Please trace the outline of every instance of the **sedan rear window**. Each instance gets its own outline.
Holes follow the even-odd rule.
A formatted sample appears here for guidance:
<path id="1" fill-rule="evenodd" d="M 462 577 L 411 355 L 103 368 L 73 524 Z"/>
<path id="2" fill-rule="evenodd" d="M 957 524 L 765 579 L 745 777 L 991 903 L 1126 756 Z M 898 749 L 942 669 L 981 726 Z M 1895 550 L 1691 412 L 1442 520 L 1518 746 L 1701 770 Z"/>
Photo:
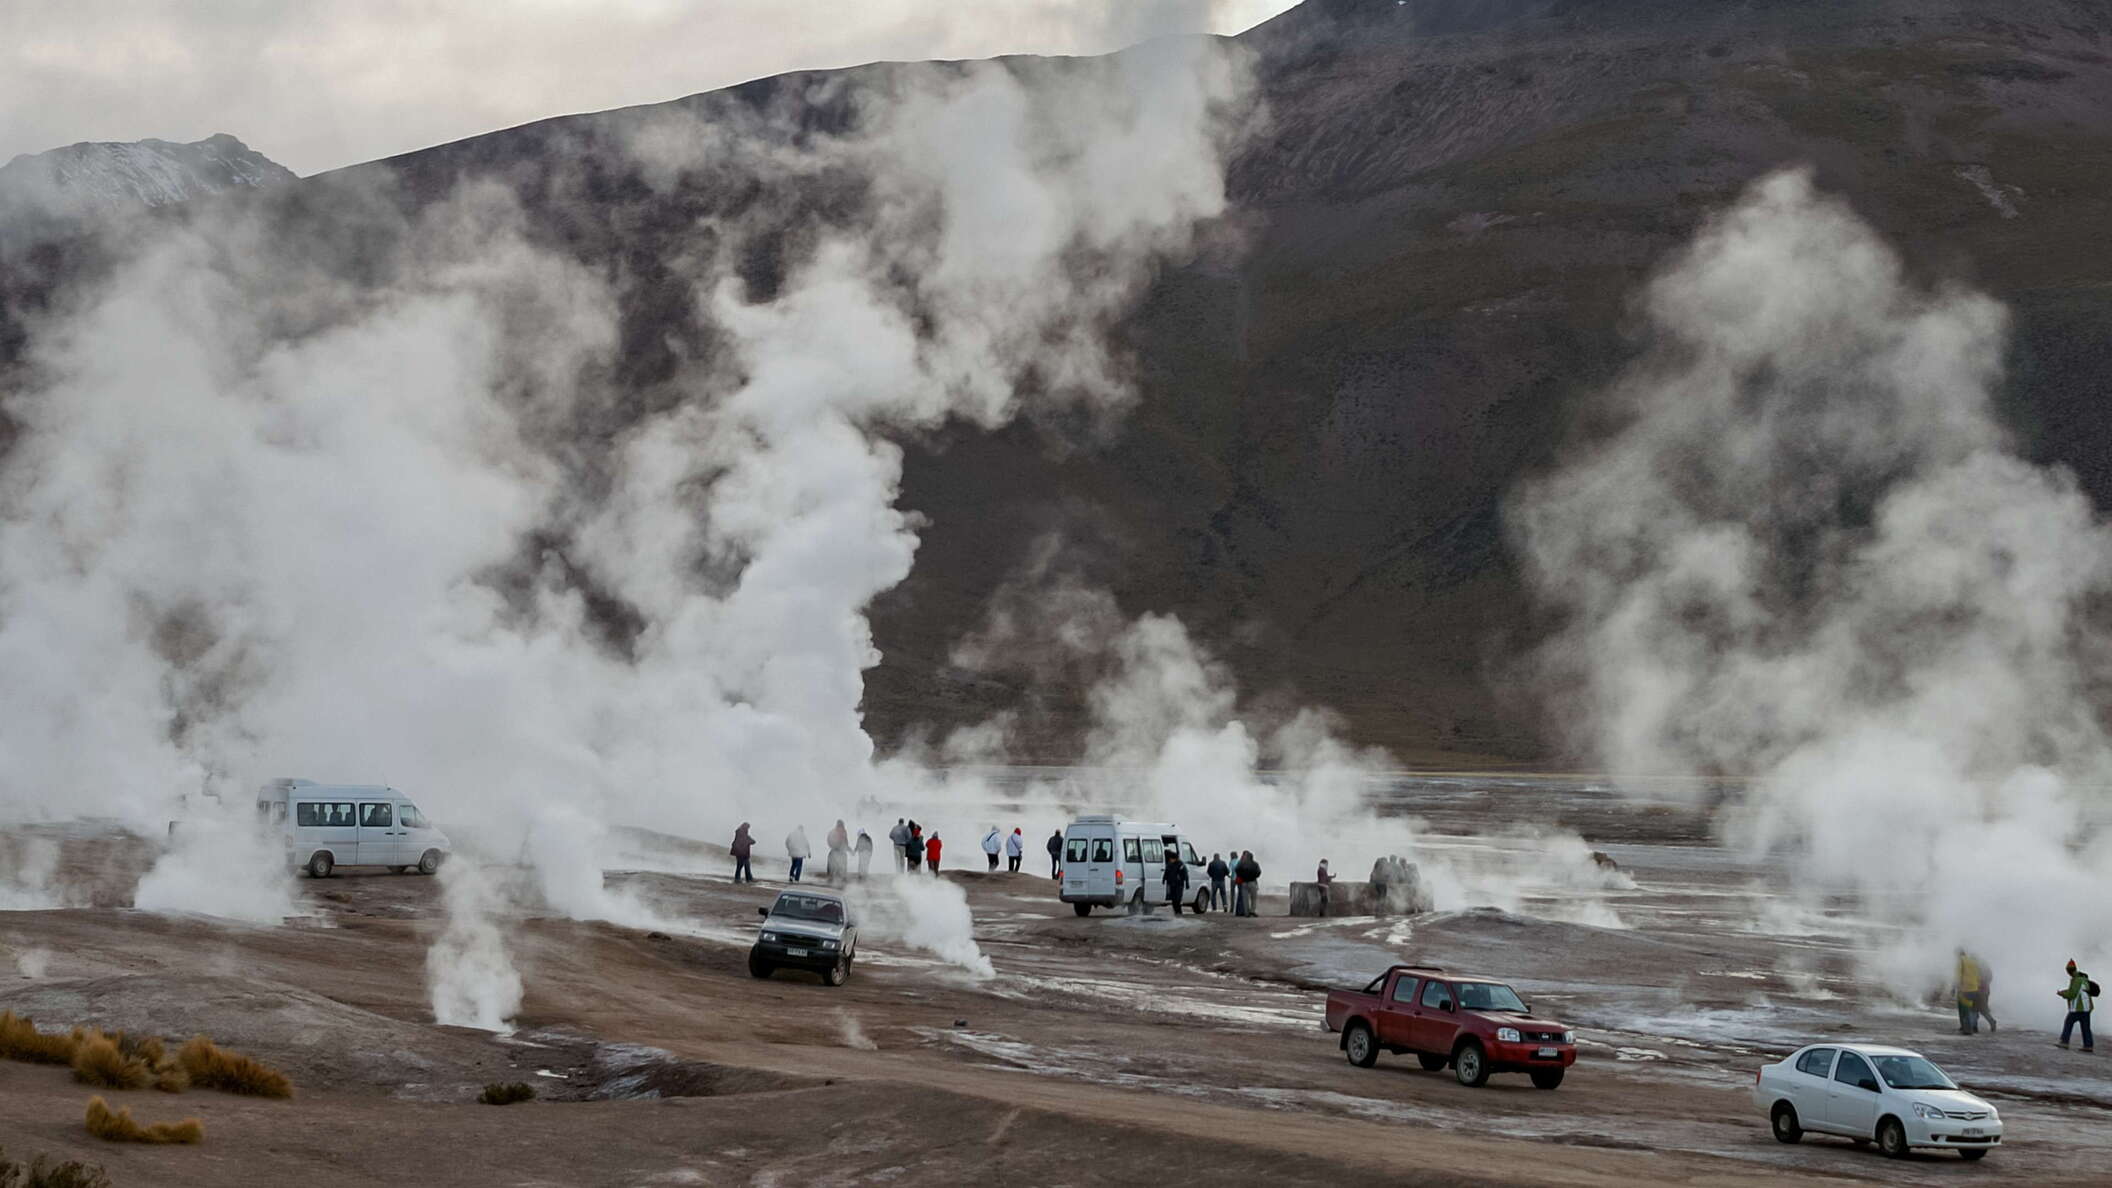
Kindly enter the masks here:
<path id="1" fill-rule="evenodd" d="M 1815 1048 L 1803 1054 L 1798 1060 L 1796 1066 L 1799 1071 L 1815 1077 L 1824 1078 L 1830 1076 L 1835 1050 L 1828 1048 Z"/>

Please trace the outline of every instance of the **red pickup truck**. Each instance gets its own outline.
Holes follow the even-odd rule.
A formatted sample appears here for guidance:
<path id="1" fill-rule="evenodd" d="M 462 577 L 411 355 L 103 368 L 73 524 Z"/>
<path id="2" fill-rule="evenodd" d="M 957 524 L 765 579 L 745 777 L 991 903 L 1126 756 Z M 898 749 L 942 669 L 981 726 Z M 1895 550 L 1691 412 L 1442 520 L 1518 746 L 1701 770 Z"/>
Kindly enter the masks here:
<path id="1" fill-rule="evenodd" d="M 1387 970 L 1361 991 L 1332 991 L 1326 1002 L 1326 1028 L 1341 1035 L 1340 1046 L 1356 1067 L 1372 1067 L 1380 1051 L 1415 1054 L 1424 1069 L 1433 1071 L 1451 1065 L 1460 1084 L 1478 1088 L 1494 1072 L 1527 1072 L 1536 1088 L 1553 1090 L 1563 1082 L 1565 1070 L 1576 1061 L 1575 1033 L 1558 1021 L 1533 1016 L 1529 1008 L 1509 986 L 1491 979 L 1453 975 L 1436 966 L 1397 965 Z"/>

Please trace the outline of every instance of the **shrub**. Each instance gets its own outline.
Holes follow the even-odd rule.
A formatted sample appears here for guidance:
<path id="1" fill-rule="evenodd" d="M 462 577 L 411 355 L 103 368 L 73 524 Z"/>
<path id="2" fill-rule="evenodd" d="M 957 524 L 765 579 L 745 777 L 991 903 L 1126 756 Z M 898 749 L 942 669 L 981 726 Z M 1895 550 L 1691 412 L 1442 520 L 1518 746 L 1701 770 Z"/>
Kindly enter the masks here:
<path id="1" fill-rule="evenodd" d="M 149 1083 L 152 1074 L 147 1064 L 136 1056 L 126 1056 L 121 1050 L 118 1040 L 99 1031 L 87 1031 L 75 1042 L 71 1065 L 75 1080 L 95 1086 L 123 1090 L 142 1088 Z"/>
<path id="2" fill-rule="evenodd" d="M 8 1158 L 4 1149 L 0 1149 L 0 1188 L 111 1188 L 111 1182 L 100 1166 L 84 1164 L 78 1161 L 51 1162 L 47 1156 L 39 1155 L 27 1164 Z"/>
<path id="3" fill-rule="evenodd" d="M 191 1085 L 245 1095 L 287 1099 L 293 1095 L 293 1085 L 284 1074 L 252 1058 L 220 1048 L 207 1037 L 200 1035 L 185 1043 L 177 1054 L 177 1061 Z"/>
<path id="4" fill-rule="evenodd" d="M 121 1108 L 113 1111 L 101 1096 L 90 1098 L 84 1122 L 90 1134 L 109 1141 L 123 1141 L 156 1144 L 196 1144 L 204 1137 L 202 1122 L 195 1117 L 172 1123 L 156 1123 L 143 1125 L 132 1118 L 129 1109 Z"/>
<path id="5" fill-rule="evenodd" d="M 536 1096 L 536 1091 L 531 1085 L 521 1082 L 491 1083 L 485 1085 L 478 1099 L 482 1104 L 497 1105 L 506 1105 L 533 1100 Z"/>
<path id="6" fill-rule="evenodd" d="M 50 1034 L 39 1032 L 30 1018 L 15 1015 L 12 1011 L 0 1011 L 0 1058 L 27 1062 L 63 1065 L 71 1063 L 78 1030 L 72 1034 Z"/>

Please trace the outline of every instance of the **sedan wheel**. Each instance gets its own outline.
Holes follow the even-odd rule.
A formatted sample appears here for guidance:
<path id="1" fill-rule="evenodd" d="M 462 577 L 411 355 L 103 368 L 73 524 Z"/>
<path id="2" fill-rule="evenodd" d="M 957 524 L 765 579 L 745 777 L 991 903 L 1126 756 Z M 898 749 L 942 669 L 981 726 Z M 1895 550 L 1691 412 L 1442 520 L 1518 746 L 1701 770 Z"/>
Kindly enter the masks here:
<path id="1" fill-rule="evenodd" d="M 1878 1146 L 1884 1155 L 1894 1158 L 1903 1158 L 1908 1154 L 1909 1150 L 1902 1122 L 1893 1118 L 1886 1118 L 1880 1123 L 1876 1135 Z"/>
<path id="2" fill-rule="evenodd" d="M 1772 1112 L 1772 1132 L 1778 1143 L 1793 1144 L 1799 1142 L 1803 1136 L 1803 1131 L 1795 1110 L 1788 1102 L 1778 1102 Z"/>

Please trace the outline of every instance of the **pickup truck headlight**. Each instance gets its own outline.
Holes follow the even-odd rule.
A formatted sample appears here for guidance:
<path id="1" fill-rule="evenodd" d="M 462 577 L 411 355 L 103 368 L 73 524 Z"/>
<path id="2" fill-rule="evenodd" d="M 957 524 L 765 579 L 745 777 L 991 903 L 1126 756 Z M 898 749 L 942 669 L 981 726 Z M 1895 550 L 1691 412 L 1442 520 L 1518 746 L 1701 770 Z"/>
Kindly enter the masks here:
<path id="1" fill-rule="evenodd" d="M 1914 1103 L 1912 1107 L 1916 1116 L 1925 1119 L 1941 1119 L 1945 1117 L 1945 1113 L 1942 1108 L 1921 1103 Z"/>
<path id="2" fill-rule="evenodd" d="M 1501 1042 L 1516 1043 L 1521 1041 L 1520 1031 L 1516 1028 L 1502 1027 L 1496 1030 L 1496 1038 Z"/>
<path id="3" fill-rule="evenodd" d="M 776 943 L 780 942 L 782 938 L 776 933 L 768 930 L 762 930 L 759 935 L 759 939 L 764 942 L 772 943 Z"/>
<path id="4" fill-rule="evenodd" d="M 823 939 L 818 942 L 818 947 L 823 950 L 833 950 L 839 947 L 839 942 L 832 939 Z"/>

